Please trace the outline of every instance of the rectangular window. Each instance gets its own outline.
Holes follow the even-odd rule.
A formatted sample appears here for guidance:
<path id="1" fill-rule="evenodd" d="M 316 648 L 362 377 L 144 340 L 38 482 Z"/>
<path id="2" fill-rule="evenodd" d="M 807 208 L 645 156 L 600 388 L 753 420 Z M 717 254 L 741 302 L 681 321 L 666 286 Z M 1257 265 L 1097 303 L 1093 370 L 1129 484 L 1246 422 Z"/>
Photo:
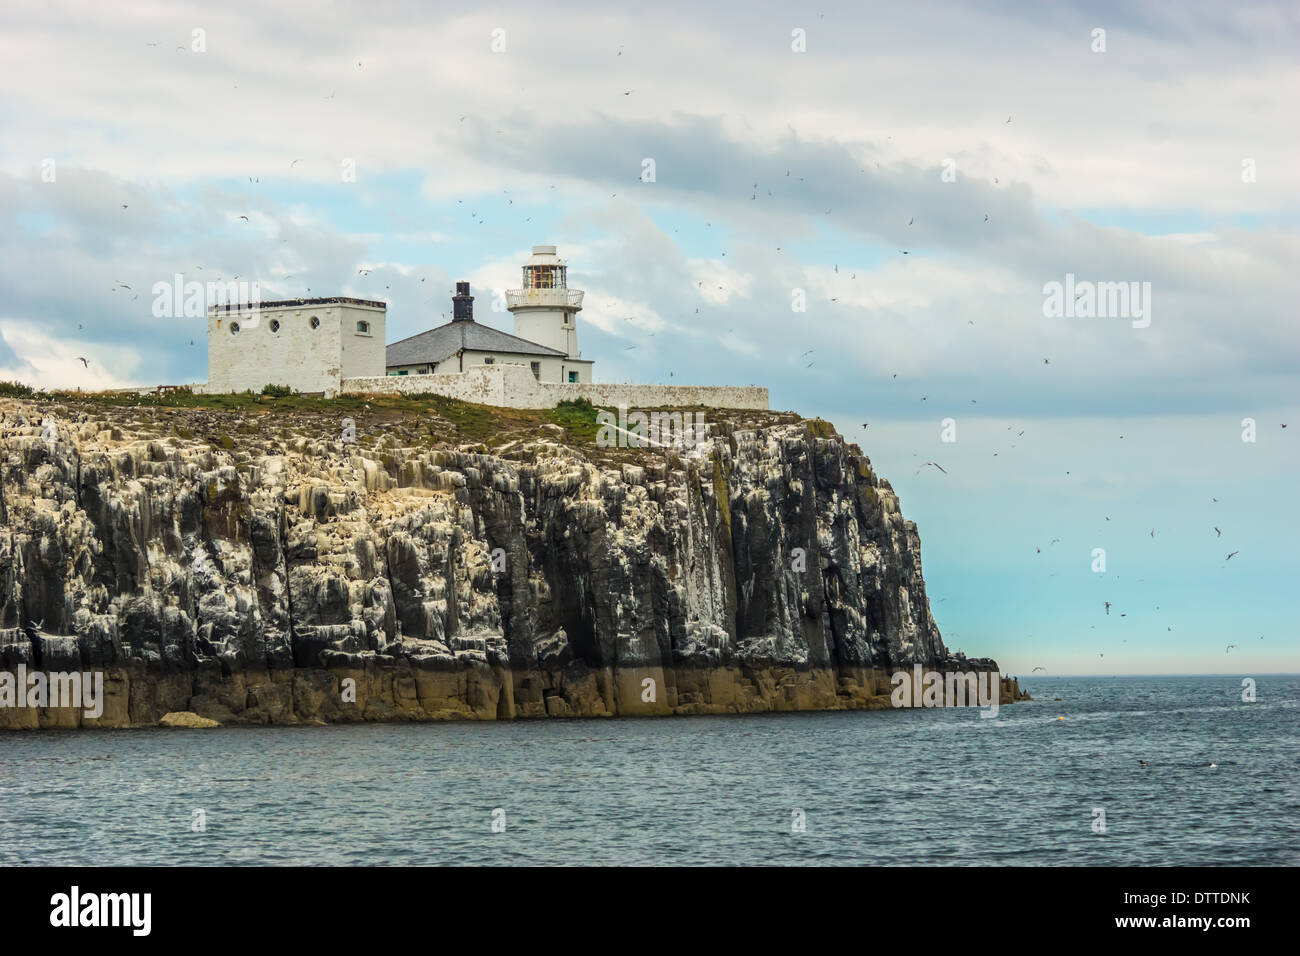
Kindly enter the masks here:
<path id="1" fill-rule="evenodd" d="M 356 328 L 357 333 L 362 334 L 370 334 L 370 324 L 366 321 L 357 321 Z"/>
<path id="2" fill-rule="evenodd" d="M 493 356 L 489 356 L 484 358 L 484 364 L 489 365 L 494 364 L 495 360 Z"/>
<path id="3" fill-rule="evenodd" d="M 568 381 L 571 383 L 578 383 L 578 373 L 575 371 L 570 371 L 568 374 Z"/>
<path id="4" fill-rule="evenodd" d="M 535 378 L 540 380 L 540 375 L 541 365 L 539 361 L 530 362 L 530 366 Z"/>
<path id="5" fill-rule="evenodd" d="M 400 376 L 407 376 L 408 374 L 408 370 L 402 370 L 397 373 Z"/>

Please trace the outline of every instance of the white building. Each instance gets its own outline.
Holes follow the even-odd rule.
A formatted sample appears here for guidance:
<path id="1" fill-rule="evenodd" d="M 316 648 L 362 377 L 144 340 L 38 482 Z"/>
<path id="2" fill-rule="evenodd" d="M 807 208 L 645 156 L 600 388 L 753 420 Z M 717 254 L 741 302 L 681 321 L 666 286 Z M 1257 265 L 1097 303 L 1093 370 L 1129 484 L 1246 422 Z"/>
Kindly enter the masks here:
<path id="1" fill-rule="evenodd" d="M 533 246 L 533 254 L 523 268 L 523 288 L 506 291 L 508 309 L 514 316 L 514 336 L 475 322 L 468 282 L 458 282 L 451 322 L 387 346 L 387 374 L 394 376 L 459 372 L 482 365 L 519 365 L 529 368 L 538 382 L 586 384 L 591 382 L 593 361 L 583 359 L 577 345 L 576 313 L 581 310 L 584 292 L 567 288 L 567 265 L 557 257 L 555 245 Z"/>
<path id="2" fill-rule="evenodd" d="M 386 305 L 382 302 L 342 297 L 274 301 L 250 304 L 209 306 L 208 312 L 208 393 L 259 391 L 266 385 L 283 385 L 304 393 L 338 394 L 343 379 L 384 375 L 385 363 L 385 329 Z"/>

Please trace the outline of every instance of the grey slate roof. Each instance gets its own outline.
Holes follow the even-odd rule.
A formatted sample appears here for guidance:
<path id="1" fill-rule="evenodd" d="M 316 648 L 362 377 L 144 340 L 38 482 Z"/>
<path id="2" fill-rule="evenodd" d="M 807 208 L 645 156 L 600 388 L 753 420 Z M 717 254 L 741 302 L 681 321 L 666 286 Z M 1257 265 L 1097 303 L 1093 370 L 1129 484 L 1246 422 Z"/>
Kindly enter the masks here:
<path id="1" fill-rule="evenodd" d="M 388 345 L 386 349 L 386 367 L 428 364 L 441 361 L 456 354 L 460 349 L 491 352 L 521 353 L 542 356 L 565 357 L 566 353 L 500 331 L 473 321 L 454 321 Z"/>

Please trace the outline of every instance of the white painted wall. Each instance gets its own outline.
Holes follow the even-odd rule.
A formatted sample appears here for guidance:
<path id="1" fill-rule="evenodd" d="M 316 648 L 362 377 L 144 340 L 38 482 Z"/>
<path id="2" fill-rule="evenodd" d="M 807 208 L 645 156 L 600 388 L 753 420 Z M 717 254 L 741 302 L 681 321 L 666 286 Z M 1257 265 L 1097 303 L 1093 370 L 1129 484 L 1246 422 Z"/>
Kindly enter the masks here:
<path id="1" fill-rule="evenodd" d="M 250 310 L 210 310 L 208 316 L 208 381 L 205 393 L 259 391 L 267 384 L 286 385 L 298 391 L 337 394 L 342 378 L 384 374 L 385 357 L 385 309 L 368 306 L 335 303 L 261 307 L 256 313 Z M 357 321 L 369 322 L 369 335 L 356 330 Z M 311 318 L 319 319 L 319 327 L 312 329 Z M 232 335 L 232 324 L 238 324 L 239 332 Z"/>
<path id="2" fill-rule="evenodd" d="M 574 358 L 579 357 L 576 327 L 576 314 L 559 309 L 531 308 L 518 307 L 511 310 L 514 316 L 514 336 L 561 351 Z"/>
<path id="3" fill-rule="evenodd" d="M 519 408 L 550 408 L 562 401 L 586 398 L 593 403 L 606 406 L 626 405 L 630 408 L 681 408 L 697 405 L 718 408 L 769 409 L 769 389 L 758 387 L 726 387 L 663 385 L 623 385 L 603 383 L 567 384 L 538 382 L 527 368 L 510 365 L 483 366 L 479 365 L 462 373 L 354 378 L 343 380 L 341 390 L 344 394 L 409 394 L 432 393 L 483 404 Z"/>
<path id="4" fill-rule="evenodd" d="M 539 362 L 540 381 L 548 383 L 568 383 L 569 372 L 577 372 L 577 383 L 591 383 L 593 362 L 580 360 L 576 361 L 559 357 L 530 355 L 522 353 L 505 353 L 468 350 L 463 354 L 463 366 L 466 371 L 472 368 L 510 365 L 528 370 L 531 376 L 531 362 Z M 455 374 L 461 366 L 460 360 L 453 354 L 438 364 L 436 372 L 423 374 Z M 405 372 L 411 376 L 420 374 L 420 368 L 428 369 L 428 365 L 393 366 L 387 370 L 389 374 Z M 488 357 L 492 359 L 491 363 L 487 362 Z"/>

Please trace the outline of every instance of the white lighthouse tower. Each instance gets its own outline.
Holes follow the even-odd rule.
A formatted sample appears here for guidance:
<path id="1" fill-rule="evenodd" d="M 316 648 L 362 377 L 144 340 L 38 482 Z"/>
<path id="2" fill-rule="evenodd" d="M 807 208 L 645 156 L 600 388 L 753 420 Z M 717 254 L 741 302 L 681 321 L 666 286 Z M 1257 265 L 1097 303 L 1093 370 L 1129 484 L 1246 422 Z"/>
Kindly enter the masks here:
<path id="1" fill-rule="evenodd" d="M 572 363 L 568 370 L 578 376 L 568 380 L 585 382 L 590 380 L 590 362 L 579 362 L 581 355 L 577 344 L 576 314 L 582 307 L 584 291 L 567 288 L 567 264 L 557 256 L 555 245 L 536 245 L 522 270 L 523 288 L 507 291 L 507 307 L 514 317 L 514 334 L 519 337 L 563 352 Z"/>

